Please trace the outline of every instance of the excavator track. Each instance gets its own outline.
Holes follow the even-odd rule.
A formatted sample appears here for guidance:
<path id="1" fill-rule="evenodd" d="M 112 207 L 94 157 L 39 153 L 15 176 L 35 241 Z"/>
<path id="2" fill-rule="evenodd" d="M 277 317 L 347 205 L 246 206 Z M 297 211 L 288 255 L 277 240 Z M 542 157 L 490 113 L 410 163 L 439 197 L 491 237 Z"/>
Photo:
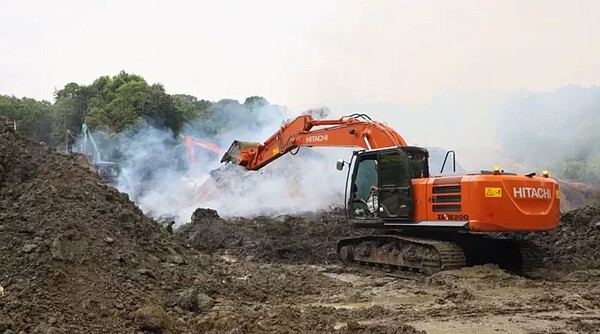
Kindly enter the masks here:
<path id="1" fill-rule="evenodd" d="M 456 244 L 452 242 L 434 240 L 409 236 L 391 235 L 375 235 L 353 238 L 348 238 L 338 241 L 337 252 L 341 260 L 347 263 L 355 263 L 375 265 L 418 271 L 428 274 L 432 274 L 444 270 L 460 268 L 466 266 L 466 259 L 463 250 Z"/>
<path id="2" fill-rule="evenodd" d="M 535 270 L 543 267 L 543 254 L 541 250 L 538 246 L 529 241 L 521 241 L 520 245 L 521 263 L 521 273 L 524 275 L 529 275 L 533 274 Z"/>
<path id="3" fill-rule="evenodd" d="M 530 241 L 477 235 L 462 235 L 450 240 L 438 240 L 425 237 L 408 236 L 392 234 L 384 234 L 342 239 L 338 242 L 337 249 L 338 256 L 343 262 L 388 267 L 422 272 L 429 275 L 443 270 L 456 269 L 467 266 L 495 263 L 506 270 L 527 276 L 533 275 L 535 270 L 543 267 L 542 251 Z"/>

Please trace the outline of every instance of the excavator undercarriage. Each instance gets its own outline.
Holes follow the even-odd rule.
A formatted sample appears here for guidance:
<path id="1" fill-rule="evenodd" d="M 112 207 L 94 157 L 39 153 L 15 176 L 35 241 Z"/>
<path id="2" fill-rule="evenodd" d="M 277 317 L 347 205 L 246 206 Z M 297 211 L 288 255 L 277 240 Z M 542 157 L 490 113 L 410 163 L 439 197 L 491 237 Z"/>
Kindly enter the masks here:
<path id="1" fill-rule="evenodd" d="M 391 269 L 417 271 L 429 275 L 444 270 L 457 269 L 462 267 L 490 263 L 494 263 L 507 270 L 526 275 L 542 265 L 541 253 L 531 242 L 510 237 L 485 235 L 466 233 L 457 233 L 447 234 L 433 233 L 429 234 L 392 231 L 386 231 L 386 233 L 343 239 L 338 242 L 337 251 L 339 258 L 345 263 L 379 266 Z"/>

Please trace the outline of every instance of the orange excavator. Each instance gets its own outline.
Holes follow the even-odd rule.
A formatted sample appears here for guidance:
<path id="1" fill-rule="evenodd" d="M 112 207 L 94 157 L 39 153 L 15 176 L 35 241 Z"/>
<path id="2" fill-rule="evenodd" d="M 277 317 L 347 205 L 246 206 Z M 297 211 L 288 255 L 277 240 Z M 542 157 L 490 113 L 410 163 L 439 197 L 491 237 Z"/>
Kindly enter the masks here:
<path id="1" fill-rule="evenodd" d="M 348 222 L 355 228 L 374 229 L 377 233 L 339 240 L 337 247 L 338 256 L 344 261 L 421 271 L 428 274 L 475 264 L 496 263 L 503 268 L 525 273 L 541 264 L 540 255 L 535 245 L 522 238 L 524 233 L 551 230 L 557 227 L 560 213 L 558 183 L 544 171 L 540 177 L 534 174 L 518 175 L 502 171 L 498 168 L 465 175 L 429 176 L 429 153 L 425 148 L 410 146 L 394 129 L 363 114 L 355 114 L 334 120 L 316 120 L 307 114 L 289 122 L 263 143 L 255 143 L 234 141 L 220 162 L 233 162 L 252 170 L 257 170 L 287 153 L 295 154 L 300 147 L 358 147 L 349 162 L 338 160 L 337 167 L 340 171 L 348 164 L 345 205 Z"/>
<path id="2" fill-rule="evenodd" d="M 220 155 L 224 153 L 221 148 L 214 144 L 188 135 L 187 134 L 184 138 L 188 159 L 190 164 L 194 164 L 197 162 L 196 155 L 195 147 L 198 147 Z"/>

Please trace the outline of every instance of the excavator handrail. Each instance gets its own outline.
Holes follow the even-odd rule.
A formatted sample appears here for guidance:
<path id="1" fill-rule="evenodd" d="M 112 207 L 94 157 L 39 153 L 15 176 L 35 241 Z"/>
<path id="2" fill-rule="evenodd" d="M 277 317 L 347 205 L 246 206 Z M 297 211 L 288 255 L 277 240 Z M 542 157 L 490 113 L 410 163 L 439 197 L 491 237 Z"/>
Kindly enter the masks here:
<path id="1" fill-rule="evenodd" d="M 354 114 L 336 119 L 315 119 L 310 115 L 302 115 L 286 123 L 263 143 L 234 141 L 227 152 L 223 156 L 220 162 L 234 162 L 250 170 L 257 170 L 265 166 L 274 160 L 289 152 L 301 147 L 357 147 L 368 149 L 401 146 L 407 146 L 405 140 L 395 130 L 384 123 L 373 121 L 367 114 Z"/>
<path id="2" fill-rule="evenodd" d="M 350 117 L 358 119 L 365 119 L 369 121 L 372 121 L 372 118 L 366 114 L 359 113 L 355 113 L 348 116 L 346 117 Z"/>

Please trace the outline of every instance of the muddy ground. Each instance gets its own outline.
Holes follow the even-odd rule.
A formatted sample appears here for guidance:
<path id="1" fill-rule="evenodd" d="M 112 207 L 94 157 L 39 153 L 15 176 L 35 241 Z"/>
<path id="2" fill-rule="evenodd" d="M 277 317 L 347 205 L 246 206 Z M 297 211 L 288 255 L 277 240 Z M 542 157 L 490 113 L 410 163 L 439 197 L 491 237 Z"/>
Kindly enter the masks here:
<path id="1" fill-rule="evenodd" d="M 600 247 L 600 209 L 588 206 L 563 214 L 558 230 L 550 232 L 530 234 L 525 237 L 539 245 L 544 255 L 544 267 L 528 278 L 505 271 L 492 264 L 439 273 L 429 277 L 418 273 L 400 272 L 386 272 L 382 269 L 340 265 L 335 256 L 335 243 L 338 238 L 356 235 L 357 231 L 351 229 L 344 222 L 343 212 L 339 210 L 302 217 L 281 216 L 274 218 L 259 217 L 251 219 L 241 218 L 225 220 L 212 210 L 198 209 L 194 214 L 192 223 L 182 226 L 175 234 L 177 240 L 183 245 L 217 257 L 233 266 L 254 263 L 266 268 L 277 266 L 299 272 L 317 271 L 322 276 L 311 284 L 321 283 L 330 278 L 332 285 L 314 295 L 298 295 L 283 303 L 303 313 L 306 307 L 325 307 L 321 312 L 333 312 L 337 318 L 334 328 L 343 328 L 357 320 L 359 325 L 376 324 L 388 330 L 408 325 L 415 329 L 429 333 L 587 333 L 600 332 Z M 364 319 L 361 312 L 369 312 Z M 358 317 L 349 322 L 347 317 Z"/>
<path id="2" fill-rule="evenodd" d="M 596 265 L 599 209 L 587 208 L 565 214 L 559 231 L 530 237 L 541 244 L 548 253 L 547 268 L 534 279 L 521 277 L 489 265 L 439 273 L 429 277 L 416 273 L 383 271 L 379 269 L 340 265 L 335 258 L 335 242 L 338 238 L 357 234 L 344 223 L 341 211 L 325 212 L 308 216 L 222 220 L 216 212 L 205 209 L 196 210 L 191 224 L 173 232 L 145 216 L 126 196 L 103 184 L 98 176 L 78 157 L 67 157 L 4 129 L 0 129 L 0 333 L 409 333 L 598 333 L 600 326 L 600 271 Z"/>

